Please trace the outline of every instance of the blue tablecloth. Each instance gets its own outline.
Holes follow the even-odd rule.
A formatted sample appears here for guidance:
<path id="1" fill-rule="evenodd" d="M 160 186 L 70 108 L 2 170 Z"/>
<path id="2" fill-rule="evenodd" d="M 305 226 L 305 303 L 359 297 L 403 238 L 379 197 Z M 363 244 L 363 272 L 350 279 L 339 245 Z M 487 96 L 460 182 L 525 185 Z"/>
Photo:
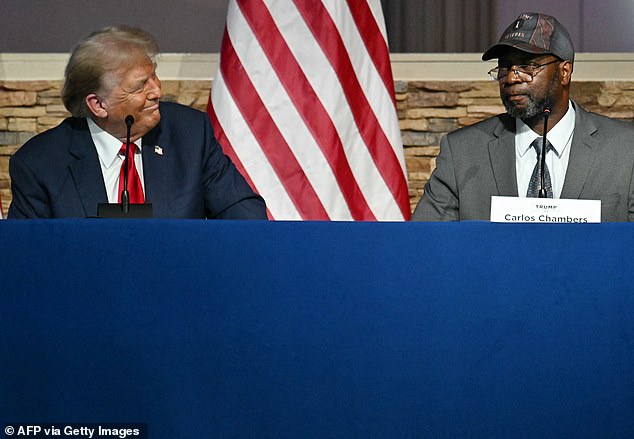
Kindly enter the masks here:
<path id="1" fill-rule="evenodd" d="M 460 223 L 456 224 L 115 220 L 86 220 L 0 221 L 0 422 L 147 422 L 151 438 L 332 438 L 493 437 L 560 438 L 634 437 L 634 224 L 571 225 Z"/>

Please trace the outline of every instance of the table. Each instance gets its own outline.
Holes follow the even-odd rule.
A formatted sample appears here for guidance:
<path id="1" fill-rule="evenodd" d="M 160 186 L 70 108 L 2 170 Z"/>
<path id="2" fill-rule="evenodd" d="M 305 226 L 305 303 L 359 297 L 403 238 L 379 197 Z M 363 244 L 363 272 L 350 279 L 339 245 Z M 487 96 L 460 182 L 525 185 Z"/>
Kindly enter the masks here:
<path id="1" fill-rule="evenodd" d="M 632 437 L 634 433 L 634 227 L 628 224 L 573 225 L 462 223 L 379 223 L 123 220 L 0 220 L 0 304 L 0 422 L 147 422 L 151 438 L 267 438 Z"/>

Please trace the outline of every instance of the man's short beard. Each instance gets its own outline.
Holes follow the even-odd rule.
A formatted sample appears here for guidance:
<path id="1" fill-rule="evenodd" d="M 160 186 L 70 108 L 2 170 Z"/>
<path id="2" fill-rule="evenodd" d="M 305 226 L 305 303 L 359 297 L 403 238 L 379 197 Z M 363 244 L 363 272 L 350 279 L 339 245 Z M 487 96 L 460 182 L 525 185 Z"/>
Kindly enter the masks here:
<path id="1" fill-rule="evenodd" d="M 517 118 L 524 120 L 529 119 L 543 113 L 543 110 L 548 106 L 549 98 L 543 98 L 538 101 L 530 99 L 527 106 L 523 108 L 515 108 L 509 103 L 503 100 L 507 113 L 512 117 Z"/>
<path id="2" fill-rule="evenodd" d="M 527 106 L 523 109 L 514 107 L 513 104 L 503 97 L 502 100 L 508 115 L 512 117 L 519 118 L 523 120 L 527 120 L 539 115 L 543 114 L 545 108 L 549 107 L 552 108 L 552 99 L 555 95 L 558 84 L 558 71 L 556 71 L 549 83 L 544 97 L 538 100 L 536 100 L 529 96 L 529 101 Z"/>

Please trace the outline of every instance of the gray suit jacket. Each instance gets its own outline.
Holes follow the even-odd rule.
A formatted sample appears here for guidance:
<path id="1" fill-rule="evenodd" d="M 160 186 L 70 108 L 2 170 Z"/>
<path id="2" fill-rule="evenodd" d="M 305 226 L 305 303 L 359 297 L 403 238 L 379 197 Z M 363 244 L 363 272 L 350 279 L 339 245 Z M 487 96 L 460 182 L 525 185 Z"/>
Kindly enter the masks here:
<path id="1" fill-rule="evenodd" d="M 450 133 L 442 139 L 436 166 L 412 217 L 414 221 L 488 220 L 490 216 L 491 196 L 518 196 L 515 159 L 515 118 L 502 114 Z M 586 111 L 575 103 L 576 119 L 568 166 L 561 195 L 564 199 L 601 199 L 602 221 L 634 221 L 634 124 L 619 121 Z"/>

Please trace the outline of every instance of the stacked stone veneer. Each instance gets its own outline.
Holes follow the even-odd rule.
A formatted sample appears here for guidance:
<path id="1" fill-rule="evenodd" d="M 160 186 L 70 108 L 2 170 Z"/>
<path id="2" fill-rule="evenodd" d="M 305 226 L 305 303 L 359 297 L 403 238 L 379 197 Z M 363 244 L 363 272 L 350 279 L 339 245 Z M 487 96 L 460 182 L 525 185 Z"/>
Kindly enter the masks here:
<path id="1" fill-rule="evenodd" d="M 434 167 L 441 137 L 448 132 L 490 116 L 504 111 L 499 99 L 497 84 L 491 81 L 458 82 L 454 81 L 396 81 L 395 86 L 398 112 L 408 172 L 410 201 L 413 208 L 421 195 L 423 187 Z M 34 135 L 56 125 L 68 115 L 60 100 L 61 81 L 0 81 L 0 195 L 5 216 L 11 199 L 8 165 L 10 158 L 24 142 Z M 634 122 L 634 82 L 606 82 L 594 81 L 573 83 L 572 95 L 575 100 L 589 110 Z M 166 100 L 175 101 L 203 110 L 206 106 L 210 85 L 209 81 L 169 81 L 162 81 Z"/>

